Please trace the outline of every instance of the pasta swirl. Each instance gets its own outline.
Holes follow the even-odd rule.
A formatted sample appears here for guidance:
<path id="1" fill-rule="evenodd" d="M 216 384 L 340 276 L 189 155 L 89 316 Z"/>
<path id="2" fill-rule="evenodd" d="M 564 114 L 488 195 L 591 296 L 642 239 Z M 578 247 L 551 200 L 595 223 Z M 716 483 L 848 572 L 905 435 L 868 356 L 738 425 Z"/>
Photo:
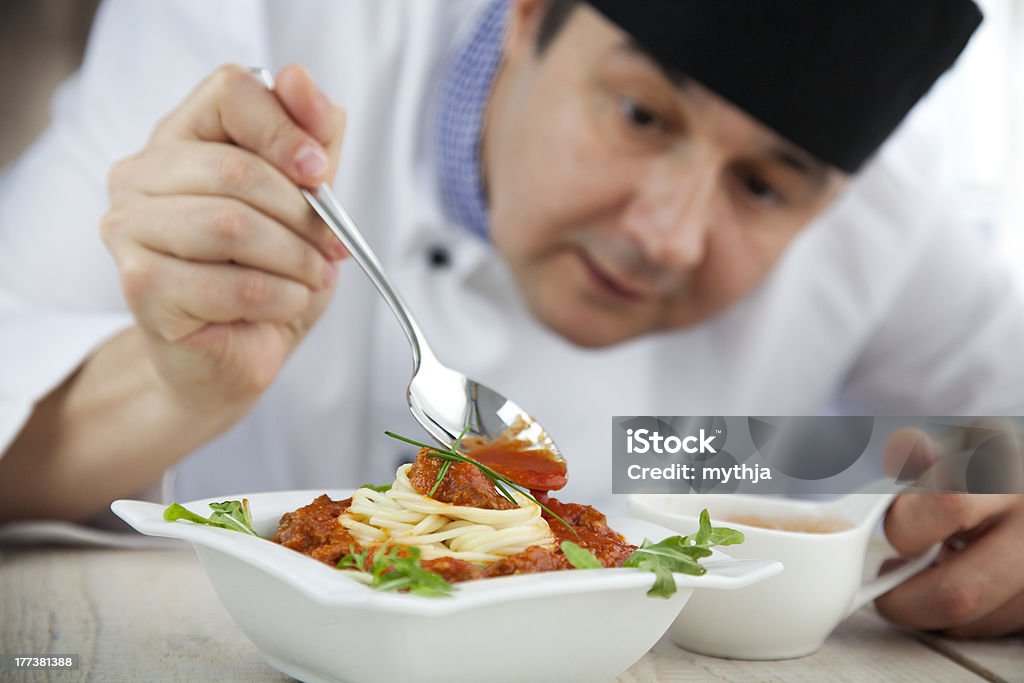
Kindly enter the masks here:
<path id="1" fill-rule="evenodd" d="M 425 496 L 413 489 L 407 474 L 412 465 L 408 464 L 398 468 L 395 481 L 389 491 L 381 492 L 362 487 L 354 492 L 351 505 L 338 519 L 362 545 L 374 545 L 386 542 L 419 547 L 423 559 L 450 557 L 471 562 L 492 562 L 534 546 L 554 547 L 555 540 L 539 506 L 517 492 L 511 491 L 519 507 L 508 510 L 495 510 L 449 504 Z"/>

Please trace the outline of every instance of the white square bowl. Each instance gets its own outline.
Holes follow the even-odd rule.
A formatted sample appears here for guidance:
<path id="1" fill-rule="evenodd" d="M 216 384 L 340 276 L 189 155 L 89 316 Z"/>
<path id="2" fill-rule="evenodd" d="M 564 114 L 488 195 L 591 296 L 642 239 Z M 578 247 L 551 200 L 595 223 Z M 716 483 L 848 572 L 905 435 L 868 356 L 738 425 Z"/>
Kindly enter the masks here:
<path id="1" fill-rule="evenodd" d="M 439 598 L 376 591 L 319 561 L 269 541 L 225 529 L 163 519 L 164 505 L 120 499 L 111 505 L 114 512 L 143 534 L 183 539 L 192 543 L 217 593 L 230 615 L 273 667 L 302 681 L 360 683 L 478 683 L 544 683 L 591 683 L 610 680 L 641 658 L 663 635 L 696 589 L 732 589 L 746 586 L 781 572 L 781 563 L 769 560 L 734 560 L 719 552 L 702 561 L 708 572 L 700 577 L 675 574 L 678 592 L 667 600 L 645 596 L 655 577 L 651 573 L 633 569 L 573 570 L 485 579 L 457 584 L 454 596 Z M 202 516 L 210 514 L 208 503 L 245 497 L 249 500 L 257 533 L 272 536 L 282 514 L 306 505 L 324 491 L 291 491 L 227 496 L 188 503 L 184 506 Z M 609 519 L 611 526 L 637 545 L 646 537 L 657 541 L 674 533 L 638 519 Z M 351 491 L 326 491 L 335 500 L 350 497 Z"/>

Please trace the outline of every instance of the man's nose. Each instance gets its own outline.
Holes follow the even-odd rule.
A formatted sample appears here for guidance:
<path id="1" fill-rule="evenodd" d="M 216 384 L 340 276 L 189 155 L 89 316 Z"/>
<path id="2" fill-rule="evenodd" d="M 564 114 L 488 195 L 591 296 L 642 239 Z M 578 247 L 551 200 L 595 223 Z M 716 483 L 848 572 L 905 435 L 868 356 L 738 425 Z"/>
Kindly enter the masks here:
<path id="1" fill-rule="evenodd" d="M 627 235 L 639 245 L 647 258 L 653 263 L 675 269 L 687 269 L 695 267 L 703 260 L 707 247 L 707 238 L 713 226 L 718 172 L 714 165 L 694 158 L 664 160 L 651 166 L 646 174 L 637 179 L 633 196 L 623 216 L 624 229 Z"/>

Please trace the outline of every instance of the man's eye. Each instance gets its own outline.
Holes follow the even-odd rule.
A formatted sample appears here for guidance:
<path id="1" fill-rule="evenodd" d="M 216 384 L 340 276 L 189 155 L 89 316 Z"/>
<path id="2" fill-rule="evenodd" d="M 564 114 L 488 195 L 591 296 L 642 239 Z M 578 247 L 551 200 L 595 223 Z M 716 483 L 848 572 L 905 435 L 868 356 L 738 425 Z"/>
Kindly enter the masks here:
<path id="1" fill-rule="evenodd" d="M 655 112 L 633 100 L 625 98 L 620 101 L 620 109 L 623 115 L 629 123 L 638 128 L 647 129 L 659 129 L 663 127 L 663 121 Z"/>
<path id="2" fill-rule="evenodd" d="M 753 174 L 742 177 L 742 183 L 744 188 L 753 199 L 760 203 L 778 203 L 782 201 L 782 196 L 768 183 L 758 176 Z"/>

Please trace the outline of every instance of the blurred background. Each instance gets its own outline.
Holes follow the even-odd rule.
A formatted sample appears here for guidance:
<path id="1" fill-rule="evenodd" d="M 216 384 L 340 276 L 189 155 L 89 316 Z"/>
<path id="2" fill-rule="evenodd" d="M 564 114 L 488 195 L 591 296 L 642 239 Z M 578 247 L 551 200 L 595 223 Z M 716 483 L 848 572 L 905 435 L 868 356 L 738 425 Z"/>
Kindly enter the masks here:
<path id="1" fill-rule="evenodd" d="M 928 169 L 962 190 L 964 208 L 987 237 L 996 257 L 1010 266 L 1020 291 L 1024 293 L 1024 0 L 978 0 L 987 18 L 956 66 L 912 113 L 907 124 L 923 128 L 942 150 L 940 168 Z M 79 65 L 90 25 L 99 0 L 4 0 L 0 5 L 0 72 L 3 88 L 0 94 L 0 120 L 4 121 L 0 141 L 0 168 L 15 158 L 48 123 L 48 99 L 58 83 Z"/>
<path id="2" fill-rule="evenodd" d="M 3 123 L 0 139 L 0 167 L 14 159 L 48 123 L 48 102 L 53 90 L 60 81 L 78 67 L 96 8 L 100 0 L 4 0 L 0 5 L 0 82 L 3 86 L 0 96 L 0 119 Z"/>
<path id="3" fill-rule="evenodd" d="M 1020 292 L 1024 293 L 1024 0 L 975 0 L 982 8 L 986 18 L 955 67 L 916 108 L 908 123 L 926 128 L 938 144 L 945 148 L 943 175 L 963 191 L 968 209 L 986 232 L 996 256 L 1010 266 Z"/>

